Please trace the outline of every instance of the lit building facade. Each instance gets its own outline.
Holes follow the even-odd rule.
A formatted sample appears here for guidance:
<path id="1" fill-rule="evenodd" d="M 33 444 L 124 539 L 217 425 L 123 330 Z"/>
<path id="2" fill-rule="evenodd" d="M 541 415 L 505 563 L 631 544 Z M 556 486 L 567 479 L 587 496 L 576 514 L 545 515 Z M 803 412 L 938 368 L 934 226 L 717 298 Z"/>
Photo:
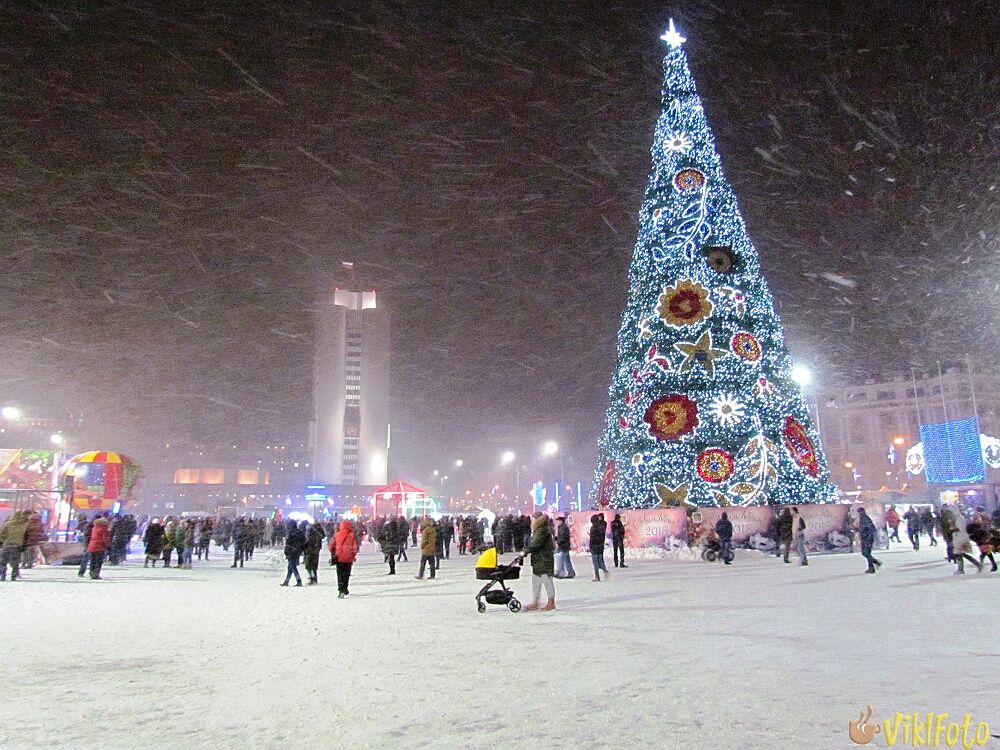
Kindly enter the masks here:
<path id="1" fill-rule="evenodd" d="M 314 419 L 311 431 L 313 482 L 328 485 L 352 486 L 385 484 L 387 480 L 389 437 L 389 386 L 390 350 L 388 313 L 379 303 L 376 292 L 358 292 L 339 289 L 319 304 L 316 323 L 313 387 Z"/>
<path id="2" fill-rule="evenodd" d="M 818 413 L 821 438 L 833 480 L 845 492 L 899 492 L 936 500 L 945 486 L 928 487 L 925 472 L 909 472 L 906 462 L 907 451 L 921 441 L 920 426 L 978 417 L 979 431 L 987 435 L 1000 436 L 1000 379 L 989 373 L 968 373 L 958 368 L 950 368 L 940 375 L 927 373 L 880 382 L 871 380 L 859 385 L 825 389 L 816 394 L 814 409 Z M 1000 471 L 986 465 L 985 482 L 979 487 L 988 501 L 992 499 L 995 487 L 1000 481 Z"/>

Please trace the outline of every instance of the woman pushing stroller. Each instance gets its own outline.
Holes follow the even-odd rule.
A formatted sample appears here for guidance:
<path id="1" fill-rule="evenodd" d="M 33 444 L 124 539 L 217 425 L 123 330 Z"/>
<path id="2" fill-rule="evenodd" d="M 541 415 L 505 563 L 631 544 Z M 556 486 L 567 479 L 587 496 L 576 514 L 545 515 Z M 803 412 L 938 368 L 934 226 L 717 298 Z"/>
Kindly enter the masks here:
<path id="1" fill-rule="evenodd" d="M 531 535 L 523 556 L 530 556 L 532 571 L 532 602 L 523 608 L 527 611 L 533 610 L 550 611 L 555 609 L 554 568 L 554 545 L 548 516 L 540 512 L 536 512 L 531 522 Z M 543 584 L 548 597 L 548 603 L 543 607 L 539 607 L 539 598 Z"/>

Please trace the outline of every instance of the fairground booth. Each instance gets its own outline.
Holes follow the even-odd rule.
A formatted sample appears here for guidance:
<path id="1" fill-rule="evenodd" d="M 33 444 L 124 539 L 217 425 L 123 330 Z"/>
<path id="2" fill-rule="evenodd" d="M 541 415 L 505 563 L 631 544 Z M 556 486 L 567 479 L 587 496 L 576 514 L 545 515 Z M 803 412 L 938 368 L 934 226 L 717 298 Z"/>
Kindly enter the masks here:
<path id="1" fill-rule="evenodd" d="M 439 512 L 437 501 L 429 497 L 426 491 L 404 481 L 397 481 L 377 489 L 373 493 L 371 503 L 373 516 L 401 516 L 409 518 L 416 516 L 433 515 Z"/>

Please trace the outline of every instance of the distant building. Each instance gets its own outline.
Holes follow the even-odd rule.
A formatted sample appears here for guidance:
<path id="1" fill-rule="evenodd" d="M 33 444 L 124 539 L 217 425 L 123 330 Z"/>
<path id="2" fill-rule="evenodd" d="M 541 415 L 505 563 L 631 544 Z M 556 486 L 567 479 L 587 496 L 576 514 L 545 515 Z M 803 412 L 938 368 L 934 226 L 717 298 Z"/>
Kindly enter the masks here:
<path id="1" fill-rule="evenodd" d="M 313 482 L 328 485 L 350 486 L 363 485 L 384 485 L 387 481 L 389 422 L 389 319 L 387 311 L 378 305 L 377 293 L 338 290 L 320 303 L 316 323 L 314 372 L 313 379 L 314 421 L 311 435 Z"/>
<path id="2" fill-rule="evenodd" d="M 922 441 L 920 426 L 968 419 L 978 416 L 979 432 L 1000 437 L 1000 379 L 989 373 L 967 373 L 957 368 L 950 368 L 941 375 L 927 373 L 880 382 L 869 380 L 862 384 L 826 389 L 817 394 L 814 409 L 818 413 L 819 431 L 833 480 L 845 492 L 898 492 L 936 500 L 942 491 L 981 493 L 983 501 L 991 502 L 1000 479 L 1000 471 L 985 465 L 985 481 L 951 488 L 943 485 L 927 486 L 926 473 L 909 471 L 906 462 L 907 451 Z"/>

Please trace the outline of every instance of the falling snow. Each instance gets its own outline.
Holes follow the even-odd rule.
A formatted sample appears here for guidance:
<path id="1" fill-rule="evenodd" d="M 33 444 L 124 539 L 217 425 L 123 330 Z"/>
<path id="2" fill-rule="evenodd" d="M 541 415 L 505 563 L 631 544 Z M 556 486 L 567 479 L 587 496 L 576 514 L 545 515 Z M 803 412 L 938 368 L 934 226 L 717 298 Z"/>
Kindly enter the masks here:
<path id="1" fill-rule="evenodd" d="M 537 3 L 229 2 L 206 4 L 46 0 L 5 8 L 3 135 L 3 253 L 0 379 L 11 398 L 40 409 L 89 412 L 96 439 L 149 449 L 164 436 L 192 442 L 304 434 L 310 411 L 311 313 L 320 290 L 345 282 L 339 263 L 351 259 L 363 284 L 382 290 L 395 318 L 394 419 L 399 469 L 418 471 L 441 452 L 474 443 L 489 454 L 510 436 L 555 429 L 588 472 L 604 409 L 659 94 L 662 33 L 667 10 L 644 3 L 551 5 Z M 811 362 L 828 382 L 922 366 L 967 352 L 997 366 L 993 335 L 1000 214 L 993 182 L 1000 153 L 1000 64 L 993 53 L 1000 14 L 995 3 L 971 1 L 946 10 L 896 4 L 890 19 L 858 14 L 851 3 L 748 2 L 736 13 L 707 1 L 672 9 L 718 141 L 796 356 Z"/>

